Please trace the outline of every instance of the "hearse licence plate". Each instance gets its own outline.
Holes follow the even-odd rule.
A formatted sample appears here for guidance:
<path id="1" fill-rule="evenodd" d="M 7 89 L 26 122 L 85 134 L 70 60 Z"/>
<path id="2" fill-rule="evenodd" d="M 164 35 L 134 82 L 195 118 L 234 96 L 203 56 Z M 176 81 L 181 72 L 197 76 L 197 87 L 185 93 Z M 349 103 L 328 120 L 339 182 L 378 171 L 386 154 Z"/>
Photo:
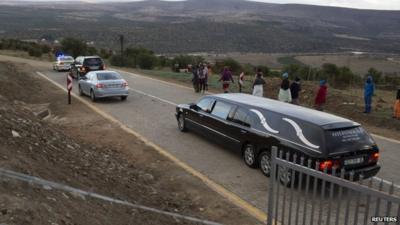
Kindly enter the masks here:
<path id="1" fill-rule="evenodd" d="M 354 165 L 362 163 L 364 160 L 364 158 L 363 157 L 359 157 L 359 158 L 348 159 L 344 161 L 344 165 L 346 166 L 350 165 Z"/>

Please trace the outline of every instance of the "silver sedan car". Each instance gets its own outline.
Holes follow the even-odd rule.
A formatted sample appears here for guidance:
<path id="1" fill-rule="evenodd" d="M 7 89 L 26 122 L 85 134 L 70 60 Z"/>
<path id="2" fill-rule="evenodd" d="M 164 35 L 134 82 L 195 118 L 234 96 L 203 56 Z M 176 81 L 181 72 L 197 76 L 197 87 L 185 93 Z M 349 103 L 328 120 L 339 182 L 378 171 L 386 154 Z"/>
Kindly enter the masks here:
<path id="1" fill-rule="evenodd" d="M 123 79 L 119 73 L 113 71 L 109 71 L 93 71 L 88 73 L 83 77 L 79 81 L 79 93 L 81 96 L 85 95 L 89 96 L 94 103 L 98 98 L 113 97 L 120 97 L 122 101 L 126 100 L 129 93 L 129 89 L 127 81 Z"/>

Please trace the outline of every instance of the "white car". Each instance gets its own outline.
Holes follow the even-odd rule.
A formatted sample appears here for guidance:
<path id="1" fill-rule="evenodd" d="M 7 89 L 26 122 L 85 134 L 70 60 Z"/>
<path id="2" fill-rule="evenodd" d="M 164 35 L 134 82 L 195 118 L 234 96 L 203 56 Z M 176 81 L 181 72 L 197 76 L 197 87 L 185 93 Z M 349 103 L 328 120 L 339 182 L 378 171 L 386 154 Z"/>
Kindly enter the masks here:
<path id="1" fill-rule="evenodd" d="M 53 63 L 53 70 L 60 71 L 64 71 L 69 70 L 71 69 L 71 65 L 74 61 L 74 58 L 70 56 L 61 56 L 63 57 L 59 57 L 56 59 L 58 60 Z"/>

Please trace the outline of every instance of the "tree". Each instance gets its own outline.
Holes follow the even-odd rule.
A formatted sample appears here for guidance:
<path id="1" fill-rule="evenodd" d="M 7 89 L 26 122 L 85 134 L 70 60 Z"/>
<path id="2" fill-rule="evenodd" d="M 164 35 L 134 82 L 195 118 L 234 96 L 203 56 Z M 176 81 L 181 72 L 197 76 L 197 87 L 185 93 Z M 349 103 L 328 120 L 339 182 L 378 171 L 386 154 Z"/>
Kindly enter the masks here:
<path id="1" fill-rule="evenodd" d="M 91 46 L 92 47 L 88 47 L 87 49 L 87 53 L 90 55 L 97 55 L 98 53 L 96 48 Z"/>
<path id="2" fill-rule="evenodd" d="M 257 65 L 257 70 L 260 69 L 265 76 L 269 75 L 270 74 L 270 70 L 267 66 L 259 65 L 258 67 Z"/>
<path id="3" fill-rule="evenodd" d="M 200 56 L 182 55 L 178 55 L 180 56 L 176 56 L 173 60 L 172 58 L 171 65 L 173 70 L 178 69 L 185 69 L 189 66 L 187 65 L 197 65 L 203 62 L 204 62 L 204 58 Z M 175 66 L 176 65 L 179 67 L 175 68 Z"/>
<path id="4" fill-rule="evenodd" d="M 137 56 L 137 63 L 141 69 L 147 69 L 149 70 L 154 68 L 157 64 L 157 57 L 151 54 L 146 54 L 142 53 Z"/>
<path id="5" fill-rule="evenodd" d="M 68 37 L 68 38 L 63 39 L 61 43 L 62 49 L 64 52 L 69 54 L 73 56 L 74 58 L 81 55 L 85 55 L 87 52 L 87 47 L 86 43 L 78 39 Z"/>
<path id="6" fill-rule="evenodd" d="M 39 48 L 31 47 L 30 49 L 29 47 L 28 53 L 30 56 L 39 57 L 41 57 L 42 53 L 41 49 Z"/>

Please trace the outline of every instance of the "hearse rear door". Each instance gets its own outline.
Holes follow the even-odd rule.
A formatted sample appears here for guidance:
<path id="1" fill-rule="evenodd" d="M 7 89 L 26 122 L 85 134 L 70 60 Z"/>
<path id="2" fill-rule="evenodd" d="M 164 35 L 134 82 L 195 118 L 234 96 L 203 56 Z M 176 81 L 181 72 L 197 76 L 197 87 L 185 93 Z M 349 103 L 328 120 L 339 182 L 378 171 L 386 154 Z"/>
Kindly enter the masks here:
<path id="1" fill-rule="evenodd" d="M 228 120 L 228 122 L 229 120 L 231 125 L 227 128 L 227 130 L 232 137 L 233 138 L 237 140 L 239 140 L 235 142 L 233 147 L 237 150 L 242 150 L 240 149 L 244 146 L 241 145 L 246 141 L 248 141 L 254 144 L 253 141 L 252 134 L 250 130 L 251 124 L 251 119 L 250 112 L 247 110 L 241 107 L 236 107 L 236 109 L 229 115 Z"/>
<path id="2" fill-rule="evenodd" d="M 211 133 L 211 138 L 216 142 L 222 145 L 227 148 L 234 148 L 241 142 L 234 138 L 231 132 L 231 123 L 228 119 L 229 115 L 234 112 L 235 106 L 230 104 L 223 101 L 217 100 L 210 115 L 204 120 L 205 124 L 209 129 Z"/>

